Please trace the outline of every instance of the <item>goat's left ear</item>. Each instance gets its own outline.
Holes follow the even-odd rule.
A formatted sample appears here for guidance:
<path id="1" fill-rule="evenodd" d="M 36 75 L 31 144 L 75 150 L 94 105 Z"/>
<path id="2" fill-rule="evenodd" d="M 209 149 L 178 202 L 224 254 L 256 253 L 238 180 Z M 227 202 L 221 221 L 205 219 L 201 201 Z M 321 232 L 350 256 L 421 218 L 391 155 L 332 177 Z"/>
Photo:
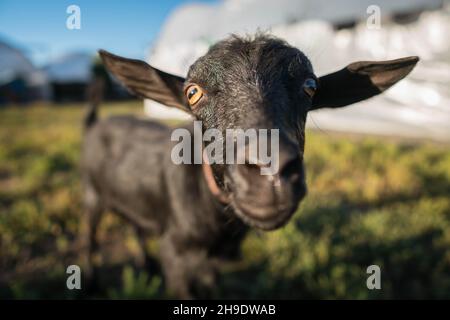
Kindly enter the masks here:
<path id="1" fill-rule="evenodd" d="M 343 107 L 369 98 L 383 92 L 409 74 L 419 60 L 417 56 L 413 56 L 394 60 L 375 62 L 366 61 L 356 62 L 351 64 L 339 71 L 320 77 L 317 91 L 313 98 L 311 110 L 322 108 L 334 108 Z"/>
<path id="2" fill-rule="evenodd" d="M 112 54 L 104 50 L 100 50 L 99 53 L 103 61 L 107 68 L 117 79 L 121 81 L 129 91 L 139 97 L 151 99 L 168 106 L 179 108 L 185 111 L 189 111 L 185 99 L 183 91 L 184 78 L 164 72 L 151 66 L 143 61 L 125 58 Z"/>

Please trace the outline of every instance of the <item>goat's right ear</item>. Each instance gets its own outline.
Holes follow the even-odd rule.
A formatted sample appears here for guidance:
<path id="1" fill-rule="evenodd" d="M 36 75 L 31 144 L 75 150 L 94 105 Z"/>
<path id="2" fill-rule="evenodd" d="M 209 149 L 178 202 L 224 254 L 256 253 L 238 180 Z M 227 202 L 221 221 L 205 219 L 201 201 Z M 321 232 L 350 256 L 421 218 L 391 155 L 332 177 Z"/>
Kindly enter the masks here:
<path id="1" fill-rule="evenodd" d="M 420 59 L 415 56 L 386 61 L 365 61 L 355 62 L 336 72 L 320 77 L 317 92 L 313 98 L 311 110 L 322 108 L 337 108 L 346 106 L 369 98 L 383 92 L 402 79 L 410 73 Z"/>
<path id="2" fill-rule="evenodd" d="M 139 97 L 154 100 L 165 105 L 178 108 L 188 112 L 189 110 L 186 103 L 186 99 L 183 92 L 184 78 L 166 73 L 151 66 L 143 61 L 124 58 L 110 53 L 104 50 L 100 50 L 99 54 L 108 70 L 133 94 Z"/>

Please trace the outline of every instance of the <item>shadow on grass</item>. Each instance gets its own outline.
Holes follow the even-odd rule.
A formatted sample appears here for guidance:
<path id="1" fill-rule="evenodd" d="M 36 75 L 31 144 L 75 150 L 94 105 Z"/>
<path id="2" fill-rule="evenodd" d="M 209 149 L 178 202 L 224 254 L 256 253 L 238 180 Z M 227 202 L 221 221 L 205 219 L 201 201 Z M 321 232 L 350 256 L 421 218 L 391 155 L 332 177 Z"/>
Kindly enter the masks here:
<path id="1" fill-rule="evenodd" d="M 405 236 L 389 231 L 390 225 L 383 226 L 387 231 L 380 232 L 387 237 L 381 239 L 370 235 L 359 219 L 374 213 L 370 207 L 368 211 L 361 211 L 359 207 L 346 203 L 339 203 L 333 206 L 308 208 L 307 213 L 301 213 L 296 215 L 290 225 L 277 232 L 281 238 L 290 240 L 283 246 L 281 241 L 271 242 L 271 234 L 262 234 L 257 240 L 261 246 L 259 259 L 245 257 L 232 268 L 224 268 L 212 295 L 200 298 L 249 299 L 308 299 L 353 298 L 357 299 L 444 298 L 450 296 L 450 274 L 448 250 L 444 237 L 444 230 L 437 227 L 429 227 Z M 101 298 L 126 299 L 162 299 L 170 297 L 164 290 L 161 274 L 150 276 L 131 259 L 111 265 L 102 265 L 99 270 L 99 289 L 93 292 L 79 291 L 71 291 L 66 288 L 67 276 L 61 266 L 54 269 L 49 268 L 43 273 L 31 273 L 12 279 L 7 283 L 0 283 L 0 298 L 92 299 Z M 366 268 L 373 264 L 380 265 L 382 272 L 382 290 L 368 290 L 366 286 L 367 275 Z M 66 258 L 59 261 L 76 261 Z M 256 237 L 253 233 L 248 237 Z M 405 202 L 404 198 L 398 201 Z"/>

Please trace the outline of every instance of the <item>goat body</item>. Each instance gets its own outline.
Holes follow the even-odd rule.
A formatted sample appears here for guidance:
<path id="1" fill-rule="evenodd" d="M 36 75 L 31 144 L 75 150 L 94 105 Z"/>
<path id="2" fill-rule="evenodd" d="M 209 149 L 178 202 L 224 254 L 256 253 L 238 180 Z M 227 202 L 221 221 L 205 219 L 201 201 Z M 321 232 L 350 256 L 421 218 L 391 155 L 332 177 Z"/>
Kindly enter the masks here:
<path id="1" fill-rule="evenodd" d="M 203 287 L 214 283 L 217 261 L 236 258 L 239 254 L 239 245 L 247 229 L 246 225 L 231 214 L 226 212 L 225 208 L 209 191 L 200 165 L 174 165 L 170 158 L 171 150 L 174 144 L 170 139 L 172 128 L 159 123 L 127 116 L 128 117 L 114 117 L 96 122 L 87 128 L 83 146 L 82 166 L 86 212 L 85 218 L 88 229 L 86 241 L 94 251 L 98 247 L 95 237 L 95 231 L 102 213 L 107 210 L 117 213 L 134 225 L 145 253 L 145 240 L 148 235 L 160 236 L 160 258 L 168 286 L 172 292 L 178 296 L 188 298 L 196 288 L 192 288 L 196 283 Z M 157 271 L 151 266 L 152 257 L 146 256 L 151 271 Z M 96 252 L 90 252 L 90 257 Z"/>

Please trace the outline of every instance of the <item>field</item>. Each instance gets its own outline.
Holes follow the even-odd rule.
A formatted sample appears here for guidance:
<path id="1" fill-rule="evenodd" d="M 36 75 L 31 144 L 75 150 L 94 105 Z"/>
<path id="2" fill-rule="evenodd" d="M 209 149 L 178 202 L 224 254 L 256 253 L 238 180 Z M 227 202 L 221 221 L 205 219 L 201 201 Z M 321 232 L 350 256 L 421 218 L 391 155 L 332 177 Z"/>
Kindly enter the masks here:
<path id="1" fill-rule="evenodd" d="M 339 136 L 320 131 L 308 131 L 305 151 L 309 195 L 288 225 L 280 230 L 268 233 L 252 231 L 243 244 L 242 262 L 224 267 L 223 274 L 214 294 L 218 298 L 372 298 L 379 299 L 402 298 L 450 298 L 450 146 L 431 143 L 384 138 Z M 79 106 L 80 105 L 19 107 L 0 109 L 0 298 L 85 298 L 82 292 L 66 290 L 66 266 L 79 263 L 77 237 L 81 213 L 79 173 L 78 167 L 83 109 Z M 101 275 L 101 288 L 95 298 L 165 298 L 169 295 L 163 290 L 160 275 L 148 275 L 140 266 L 142 258 L 133 230 L 114 215 L 108 213 L 102 221 L 99 236 L 102 244 Z M 142 109 L 137 102 L 103 105 L 100 114 L 140 113 Z M 366 286 L 366 268 L 373 264 L 381 266 L 382 290 L 368 290 Z M 157 251 L 158 242 L 154 240 L 148 242 L 148 250 Z"/>

